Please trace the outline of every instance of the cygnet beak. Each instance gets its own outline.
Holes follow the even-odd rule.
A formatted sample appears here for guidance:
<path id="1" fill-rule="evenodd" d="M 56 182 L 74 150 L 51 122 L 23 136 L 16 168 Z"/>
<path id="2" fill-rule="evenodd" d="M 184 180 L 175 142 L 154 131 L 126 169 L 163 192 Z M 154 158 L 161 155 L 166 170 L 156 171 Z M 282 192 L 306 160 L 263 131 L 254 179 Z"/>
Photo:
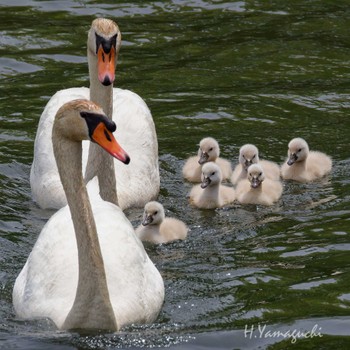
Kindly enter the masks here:
<path id="1" fill-rule="evenodd" d="M 153 216 L 151 215 L 145 215 L 143 219 L 142 224 L 144 226 L 146 226 L 152 223 L 153 221 Z"/>
<path id="2" fill-rule="evenodd" d="M 298 159 L 297 155 L 295 154 L 297 153 L 291 153 L 289 158 L 287 162 L 288 165 L 290 166 L 294 164 Z"/>
<path id="3" fill-rule="evenodd" d="M 251 182 L 251 187 L 254 188 L 258 188 L 260 186 L 261 182 L 258 178 L 253 178 Z"/>
<path id="4" fill-rule="evenodd" d="M 209 177 L 204 177 L 201 184 L 201 188 L 204 189 L 210 185 L 211 181 Z"/>
<path id="5" fill-rule="evenodd" d="M 198 161 L 198 163 L 202 165 L 203 164 L 207 162 L 209 158 L 209 154 L 206 152 L 201 151 L 201 153 L 200 157 Z"/>
<path id="6" fill-rule="evenodd" d="M 252 160 L 250 160 L 246 159 L 244 165 L 245 170 L 247 170 L 252 163 Z"/>

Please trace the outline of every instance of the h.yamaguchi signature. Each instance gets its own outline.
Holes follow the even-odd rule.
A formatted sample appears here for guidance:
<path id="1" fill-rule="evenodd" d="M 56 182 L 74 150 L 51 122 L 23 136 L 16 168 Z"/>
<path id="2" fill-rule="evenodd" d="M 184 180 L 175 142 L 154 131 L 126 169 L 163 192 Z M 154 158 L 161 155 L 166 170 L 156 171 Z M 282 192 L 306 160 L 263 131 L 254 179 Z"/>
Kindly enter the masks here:
<path id="1" fill-rule="evenodd" d="M 245 326 L 244 333 L 245 338 L 249 338 L 251 339 L 255 338 L 259 339 L 266 338 L 278 338 L 291 339 L 292 344 L 296 343 L 298 339 L 305 339 L 317 337 L 323 337 L 321 330 L 322 328 L 315 324 L 311 330 L 292 329 L 276 330 L 270 330 L 266 324 L 263 325 L 259 324 L 257 326 L 253 325 L 250 326 L 246 324 Z"/>

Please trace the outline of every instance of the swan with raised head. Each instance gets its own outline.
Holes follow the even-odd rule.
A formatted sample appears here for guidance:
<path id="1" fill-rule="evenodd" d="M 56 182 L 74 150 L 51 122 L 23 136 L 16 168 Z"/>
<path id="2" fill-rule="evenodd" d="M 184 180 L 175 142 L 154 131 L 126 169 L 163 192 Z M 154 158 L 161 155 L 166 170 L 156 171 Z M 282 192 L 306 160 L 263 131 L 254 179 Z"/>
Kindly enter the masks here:
<path id="1" fill-rule="evenodd" d="M 236 188 L 236 196 L 239 203 L 246 204 L 250 204 L 271 205 L 275 203 L 281 197 L 283 189 L 282 184 L 279 180 L 273 180 L 266 178 L 264 172 L 263 167 L 259 164 L 253 164 L 249 166 L 247 173 L 247 179 L 244 179 L 239 182 Z"/>
<path id="2" fill-rule="evenodd" d="M 99 18 L 93 21 L 88 34 L 87 48 L 90 82 L 90 88 L 72 88 L 59 91 L 49 100 L 40 118 L 34 146 L 34 156 L 30 176 L 30 182 L 33 199 L 41 208 L 59 209 L 67 203 L 64 191 L 59 176 L 52 148 L 51 136 L 54 117 L 58 109 L 66 102 L 80 98 L 89 99 L 101 106 L 105 113 L 117 123 L 118 127 L 116 134 L 121 143 L 125 145 L 132 160 L 127 168 L 115 160 L 114 164 L 117 181 L 116 190 L 106 190 L 109 186 L 110 179 L 104 175 L 104 158 L 108 156 L 92 144 L 89 150 L 89 142 L 83 143 L 83 169 L 87 181 L 97 175 L 101 186 L 101 195 L 103 199 L 116 203 L 123 209 L 130 207 L 143 207 L 147 202 L 156 198 L 159 192 L 160 184 L 158 158 L 158 145 L 155 127 L 151 114 L 147 106 L 140 96 L 128 90 L 113 87 L 117 59 L 121 43 L 121 33 L 116 23 L 109 19 Z M 115 198 L 118 191 L 118 199 Z"/>
<path id="3" fill-rule="evenodd" d="M 204 209 L 208 209 L 219 208 L 231 203 L 235 201 L 235 190 L 231 187 L 226 186 L 221 184 L 222 180 L 222 175 L 220 167 L 216 163 L 212 162 L 208 162 L 203 165 L 202 170 L 202 180 L 201 184 L 195 185 L 191 190 L 189 198 L 190 203 L 194 206 L 200 208 Z"/>
<path id="4" fill-rule="evenodd" d="M 164 297 L 164 286 L 162 277 L 149 258 L 143 247 L 142 243 L 136 236 L 132 226 L 118 206 L 101 199 L 97 192 L 88 193 L 83 179 L 82 168 L 82 140 L 93 141 L 124 163 L 129 163 L 129 158 L 116 141 L 112 133 L 116 128 L 115 123 L 106 117 L 100 107 L 87 100 L 70 101 L 59 109 L 53 125 L 52 138 L 54 153 L 68 204 L 53 215 L 43 228 L 24 266 L 16 280 L 13 291 L 13 304 L 17 316 L 25 319 L 50 318 L 59 329 L 79 329 L 115 331 L 128 324 L 154 322 L 162 306 Z M 114 171 L 109 175 L 114 177 Z"/>
<path id="5" fill-rule="evenodd" d="M 271 161 L 265 160 L 259 160 L 259 153 L 258 149 L 255 145 L 251 144 L 245 144 L 240 148 L 239 155 L 239 164 L 236 165 L 232 174 L 231 179 L 232 184 L 237 185 L 239 181 L 243 179 L 247 179 L 247 171 L 250 165 L 259 163 L 264 169 L 265 177 L 274 180 L 279 180 L 280 176 L 280 170 L 279 166 L 275 163 Z"/>
<path id="6" fill-rule="evenodd" d="M 315 151 L 310 151 L 307 142 L 301 138 L 293 138 L 288 145 L 288 158 L 281 168 L 281 174 L 283 179 L 289 180 L 293 180 L 301 182 L 309 182 L 315 180 L 324 176 L 330 172 L 332 168 L 332 159 L 327 155 L 321 152 Z"/>
<path id="7" fill-rule="evenodd" d="M 157 244 L 166 243 L 176 240 L 182 240 L 186 239 L 187 235 L 188 229 L 185 223 L 175 218 L 169 217 L 165 217 L 164 206 L 160 203 L 155 201 L 151 201 L 145 205 L 143 217 L 141 225 L 138 226 L 135 231 L 137 235 L 142 241 L 146 241 Z"/>
<path id="8" fill-rule="evenodd" d="M 220 148 L 218 142 L 214 138 L 210 137 L 206 137 L 200 141 L 198 152 L 198 156 L 193 156 L 187 159 L 184 165 L 183 170 L 183 174 L 184 178 L 190 182 L 201 182 L 202 170 L 202 165 L 208 162 L 215 162 L 221 169 L 223 179 L 230 179 L 232 174 L 232 170 L 231 163 L 227 160 L 220 157 Z"/>

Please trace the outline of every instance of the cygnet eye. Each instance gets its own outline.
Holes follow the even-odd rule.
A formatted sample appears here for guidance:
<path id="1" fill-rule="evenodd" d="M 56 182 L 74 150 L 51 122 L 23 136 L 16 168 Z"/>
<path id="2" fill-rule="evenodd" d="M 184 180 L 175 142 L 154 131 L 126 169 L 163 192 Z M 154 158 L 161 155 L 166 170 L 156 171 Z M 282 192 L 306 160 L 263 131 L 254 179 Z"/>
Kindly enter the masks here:
<path id="1" fill-rule="evenodd" d="M 212 146 L 209 150 L 210 151 L 214 150 L 213 149 Z"/>
<path id="2" fill-rule="evenodd" d="M 256 157 L 256 154 L 254 154 L 254 157 L 253 155 L 252 160 Z"/>
<path id="3" fill-rule="evenodd" d="M 303 151 L 302 150 L 301 147 L 298 151 L 299 152 Z"/>
<path id="4" fill-rule="evenodd" d="M 215 172 L 212 172 L 211 176 L 215 175 Z"/>
<path id="5" fill-rule="evenodd" d="M 158 211 L 156 211 L 155 210 L 154 215 L 157 215 Z"/>
<path id="6" fill-rule="evenodd" d="M 262 174 L 262 172 L 260 172 L 259 175 L 260 177 Z"/>

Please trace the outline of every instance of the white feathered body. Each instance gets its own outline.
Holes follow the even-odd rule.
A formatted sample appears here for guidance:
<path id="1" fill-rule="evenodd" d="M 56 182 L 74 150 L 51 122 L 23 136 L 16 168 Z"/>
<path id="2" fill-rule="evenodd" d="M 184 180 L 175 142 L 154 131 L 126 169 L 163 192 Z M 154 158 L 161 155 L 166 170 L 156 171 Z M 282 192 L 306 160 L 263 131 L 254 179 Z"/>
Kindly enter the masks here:
<path id="1" fill-rule="evenodd" d="M 117 125 L 117 131 L 114 133 L 129 155 L 132 161 L 126 166 L 114 159 L 114 163 L 117 182 L 118 204 L 123 209 L 130 207 L 140 207 L 157 196 L 159 191 L 160 183 L 158 161 L 158 146 L 156 132 L 152 116 L 145 102 L 136 94 L 128 90 L 113 88 L 113 119 Z M 34 157 L 30 177 L 30 181 L 33 198 L 41 208 L 59 209 L 67 203 L 54 158 L 51 137 L 54 118 L 57 111 L 65 102 L 80 98 L 90 99 L 89 88 L 71 88 L 59 91 L 49 100 L 40 118 L 34 146 Z M 83 174 L 85 172 L 88 156 L 89 141 L 83 141 Z"/>
<path id="2" fill-rule="evenodd" d="M 204 188 L 206 189 L 201 188 L 201 185 L 197 185 L 193 186 L 190 193 L 189 198 L 190 203 L 198 208 L 207 209 L 219 208 L 234 202 L 236 197 L 234 188 L 219 184 L 214 188 L 210 187 Z"/>
<path id="3" fill-rule="evenodd" d="M 138 323 L 153 322 L 161 309 L 164 297 L 164 287 L 162 278 L 146 253 L 141 242 L 136 236 L 130 223 L 118 207 L 108 202 L 103 201 L 98 195 L 93 197 L 92 206 L 105 268 L 110 298 L 119 328 L 130 323 Z M 28 319 L 48 317 L 52 319 L 59 329 L 62 326 L 74 302 L 78 281 L 78 256 L 76 239 L 68 205 L 53 215 L 44 227 L 25 265 L 16 280 L 13 293 L 13 302 L 16 313 L 21 318 Z"/>
<path id="4" fill-rule="evenodd" d="M 197 156 L 190 156 L 186 161 L 184 165 L 182 170 L 183 176 L 187 181 L 192 182 L 201 182 L 201 178 L 202 170 L 201 172 L 202 167 L 198 162 L 199 157 Z"/>
<path id="5" fill-rule="evenodd" d="M 282 185 L 280 181 L 272 180 L 268 178 L 265 179 L 258 188 L 252 188 L 249 180 L 245 179 L 239 182 L 236 188 L 236 197 L 239 202 L 243 204 L 270 205 L 271 205 L 278 201 L 282 194 L 283 189 Z"/>

